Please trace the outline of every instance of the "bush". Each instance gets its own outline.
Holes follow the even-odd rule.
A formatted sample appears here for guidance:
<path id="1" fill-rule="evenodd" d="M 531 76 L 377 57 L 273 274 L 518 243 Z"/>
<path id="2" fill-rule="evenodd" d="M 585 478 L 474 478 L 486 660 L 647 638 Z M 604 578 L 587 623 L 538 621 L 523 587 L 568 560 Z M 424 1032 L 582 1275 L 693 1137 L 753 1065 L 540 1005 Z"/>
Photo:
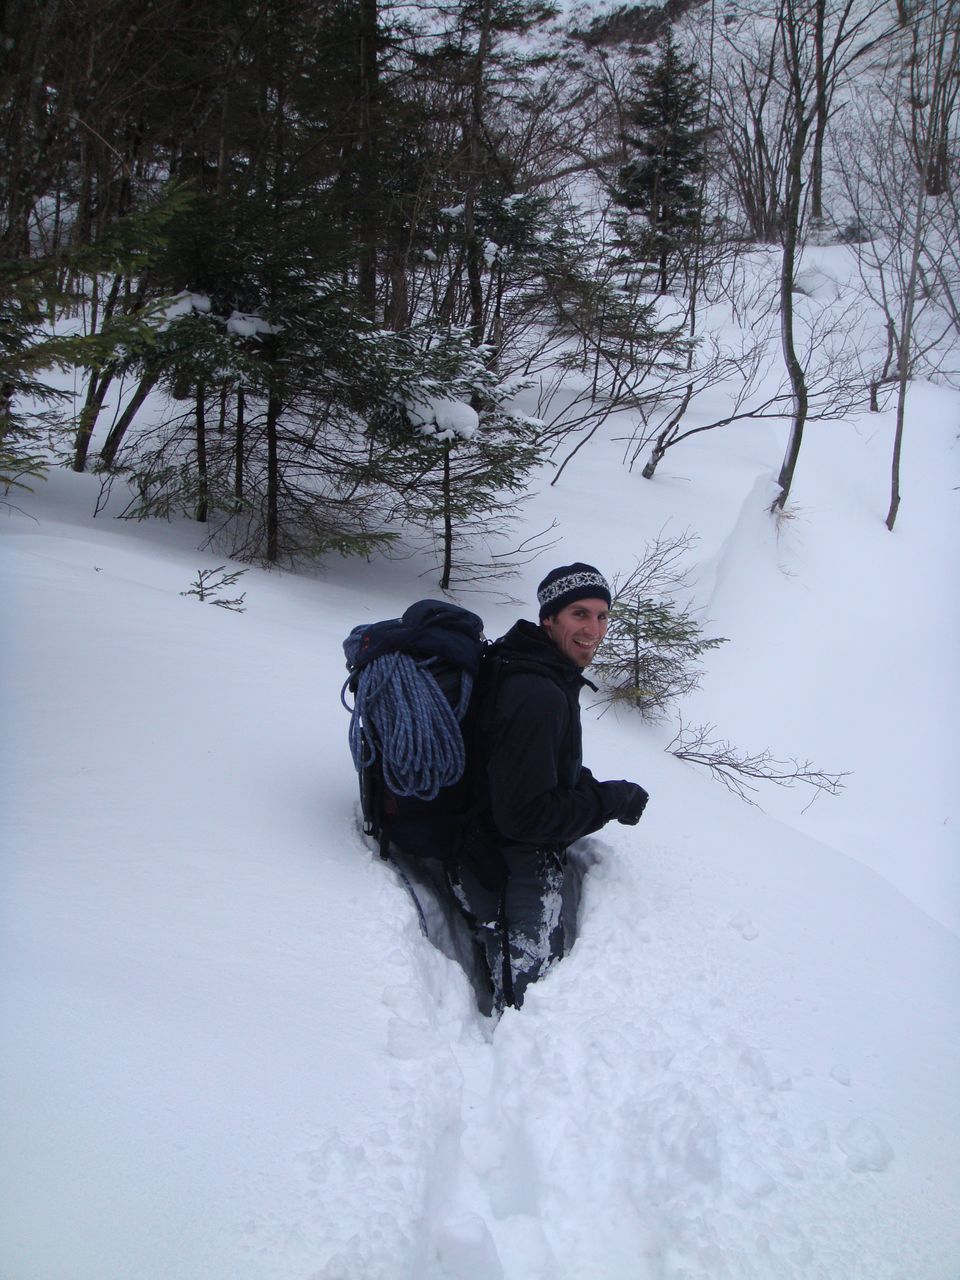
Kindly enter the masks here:
<path id="1" fill-rule="evenodd" d="M 694 541 L 689 534 L 671 537 L 659 536 L 627 575 L 614 575 L 612 586 L 613 601 L 607 638 L 594 665 L 602 685 L 605 700 L 628 703 L 650 719 L 662 719 L 673 701 L 697 688 L 703 671 L 699 661 L 701 654 L 726 642 L 724 638 L 704 636 L 700 622 L 689 604 L 681 603 L 678 597 L 689 585 L 682 561 Z"/>

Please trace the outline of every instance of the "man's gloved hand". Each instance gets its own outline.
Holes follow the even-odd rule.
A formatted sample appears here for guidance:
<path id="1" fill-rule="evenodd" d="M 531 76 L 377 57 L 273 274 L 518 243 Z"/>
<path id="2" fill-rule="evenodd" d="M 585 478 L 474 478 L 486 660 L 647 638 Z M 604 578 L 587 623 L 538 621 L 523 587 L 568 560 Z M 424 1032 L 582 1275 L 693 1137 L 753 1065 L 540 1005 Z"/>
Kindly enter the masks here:
<path id="1" fill-rule="evenodd" d="M 608 809 L 608 820 L 613 818 L 625 825 L 634 825 L 638 823 L 648 800 L 648 793 L 638 784 L 623 780 L 603 783 Z"/>
<path id="2" fill-rule="evenodd" d="M 632 788 L 631 794 L 618 818 L 619 823 L 626 825 L 636 825 L 643 813 L 649 797 L 647 791 L 638 784 L 629 784 Z"/>

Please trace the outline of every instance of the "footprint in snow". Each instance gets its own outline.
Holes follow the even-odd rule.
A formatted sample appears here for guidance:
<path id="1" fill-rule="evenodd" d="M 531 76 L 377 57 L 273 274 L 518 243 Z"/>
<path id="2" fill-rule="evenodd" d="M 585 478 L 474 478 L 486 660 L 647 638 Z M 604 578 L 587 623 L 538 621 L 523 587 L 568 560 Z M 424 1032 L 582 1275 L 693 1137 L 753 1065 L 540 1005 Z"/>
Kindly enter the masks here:
<path id="1" fill-rule="evenodd" d="M 776 1188 L 776 1183 L 762 1167 L 750 1158 L 744 1158 L 738 1164 L 735 1173 L 735 1198 L 740 1206 L 745 1208 L 753 1201 L 770 1195 Z"/>
<path id="2" fill-rule="evenodd" d="M 739 932 L 741 937 L 747 941 L 754 941 L 759 935 L 759 931 L 752 921 L 751 917 L 745 912 L 741 912 L 734 916 L 729 922 L 730 926 Z"/>
<path id="3" fill-rule="evenodd" d="M 436 1241 L 436 1256 L 440 1266 L 437 1280 L 498 1280 L 503 1280 L 503 1267 L 498 1251 L 486 1223 L 475 1213 L 465 1213 L 444 1223 Z"/>
<path id="4" fill-rule="evenodd" d="M 846 1155 L 846 1165 L 852 1172 L 883 1172 L 893 1160 L 894 1152 L 885 1136 L 876 1125 L 861 1116 L 852 1121 L 838 1138 L 838 1145 Z"/>

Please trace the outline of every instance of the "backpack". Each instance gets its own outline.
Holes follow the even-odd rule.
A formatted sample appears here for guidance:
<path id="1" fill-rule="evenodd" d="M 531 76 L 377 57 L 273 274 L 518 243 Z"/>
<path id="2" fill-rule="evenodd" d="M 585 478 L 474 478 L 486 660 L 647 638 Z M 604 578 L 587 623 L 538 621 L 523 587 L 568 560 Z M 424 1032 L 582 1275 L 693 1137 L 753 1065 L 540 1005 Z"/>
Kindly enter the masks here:
<path id="1" fill-rule="evenodd" d="M 468 755 L 486 646 L 480 616 L 451 603 L 427 599 L 410 606 L 400 618 L 355 626 L 343 644 L 348 673 L 340 698 L 351 715 L 349 742 L 359 778 L 364 833 L 377 839 L 381 856 L 387 858 L 391 841 L 407 855 L 451 858 L 470 815 L 476 812 L 474 778 Z M 347 691 L 353 693 L 353 707 L 347 701 Z"/>

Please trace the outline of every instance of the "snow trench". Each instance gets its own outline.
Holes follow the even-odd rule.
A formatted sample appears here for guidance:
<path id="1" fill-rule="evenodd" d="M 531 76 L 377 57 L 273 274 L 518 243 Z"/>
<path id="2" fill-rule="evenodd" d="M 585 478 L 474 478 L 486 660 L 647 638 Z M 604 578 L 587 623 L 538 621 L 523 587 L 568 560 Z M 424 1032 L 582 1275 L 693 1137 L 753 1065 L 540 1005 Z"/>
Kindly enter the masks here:
<path id="1" fill-rule="evenodd" d="M 910 1188 L 885 1180 L 898 1158 L 891 1138 L 875 1120 L 850 1108 L 851 1068 L 835 1061 L 826 1069 L 771 1035 L 777 1005 L 809 1002 L 810 991 L 753 962 L 763 933 L 746 911 L 705 919 L 692 893 L 679 891 L 641 865 L 596 838 L 581 843 L 586 874 L 581 935 L 570 956 L 528 992 L 523 1010 L 507 1010 L 498 1024 L 477 1014 L 465 975 L 422 940 L 404 896 L 394 896 L 395 909 L 408 917 L 404 933 L 406 979 L 384 993 L 392 1012 L 388 1037 L 403 1118 L 351 1151 L 328 1147 L 312 1168 L 323 1185 L 327 1219 L 340 1224 L 340 1238 L 316 1280 L 413 1276 L 431 1280 L 726 1280 L 947 1279 L 951 1239 L 927 1240 L 908 1227 Z M 654 868 L 679 859 L 675 849 L 652 850 Z M 368 1218 L 381 1194 L 383 1211 Z"/>

